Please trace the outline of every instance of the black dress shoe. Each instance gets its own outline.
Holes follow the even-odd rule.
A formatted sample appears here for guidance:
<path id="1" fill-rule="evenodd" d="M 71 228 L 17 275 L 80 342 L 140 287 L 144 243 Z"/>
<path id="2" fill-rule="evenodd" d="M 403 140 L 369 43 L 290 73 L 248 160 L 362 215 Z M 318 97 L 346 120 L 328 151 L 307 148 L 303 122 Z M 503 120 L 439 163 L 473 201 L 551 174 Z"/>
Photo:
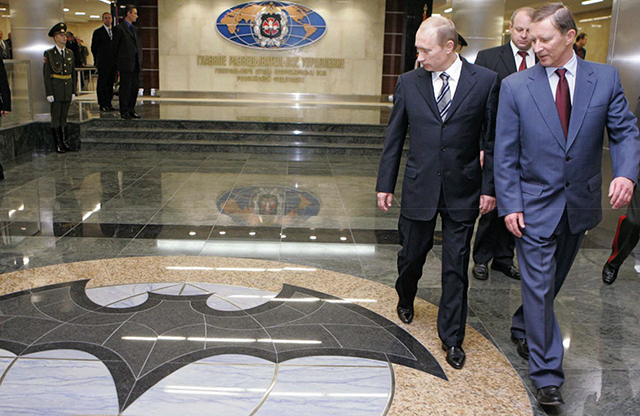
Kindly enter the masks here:
<path id="1" fill-rule="evenodd" d="M 537 400 L 540 405 L 549 406 L 558 406 L 564 404 L 561 394 L 557 386 L 548 386 L 542 388 L 538 390 L 536 397 Z"/>
<path id="2" fill-rule="evenodd" d="M 134 119 L 139 119 L 142 117 L 140 116 L 136 113 L 135 112 L 131 112 L 130 114 L 129 112 L 130 117 Z"/>
<path id="3" fill-rule="evenodd" d="M 131 120 L 132 118 L 130 114 L 126 113 L 121 113 L 121 117 L 122 119 Z"/>
<path id="4" fill-rule="evenodd" d="M 112 110 L 109 110 L 109 108 L 105 106 L 100 106 L 100 111 L 103 112 L 108 112 Z"/>
<path id="5" fill-rule="evenodd" d="M 518 354 L 519 355 L 526 360 L 529 360 L 529 349 L 528 344 L 526 338 L 519 338 L 515 337 L 512 333 L 511 337 L 511 341 L 516 345 L 516 350 Z"/>
<path id="6" fill-rule="evenodd" d="M 414 317 L 414 311 L 413 307 L 408 308 L 400 306 L 397 307 L 397 312 L 398 316 L 402 322 L 407 324 L 411 323 Z"/>
<path id="7" fill-rule="evenodd" d="M 442 348 L 446 353 L 446 360 L 449 365 L 455 369 L 462 369 L 464 365 L 466 359 L 466 355 L 462 347 L 452 346 L 454 347 L 448 347 L 442 342 Z"/>
<path id="8" fill-rule="evenodd" d="M 492 264 L 491 268 L 502 273 L 508 277 L 513 279 L 520 280 L 521 278 L 520 273 L 516 267 L 514 265 L 506 266 L 498 264 L 492 263 Z"/>
<path id="9" fill-rule="evenodd" d="M 617 277 L 619 269 L 617 269 L 612 266 L 607 262 L 604 266 L 602 273 L 602 279 L 604 284 L 609 285 L 613 284 Z"/>
<path id="10" fill-rule="evenodd" d="M 110 105 L 106 107 L 107 111 L 113 112 L 114 110 L 115 112 L 115 108 L 112 106 Z"/>
<path id="11" fill-rule="evenodd" d="M 474 266 L 472 270 L 472 274 L 476 279 L 481 280 L 487 280 L 489 276 L 489 273 L 487 263 L 476 263 L 478 264 L 474 264 Z"/>

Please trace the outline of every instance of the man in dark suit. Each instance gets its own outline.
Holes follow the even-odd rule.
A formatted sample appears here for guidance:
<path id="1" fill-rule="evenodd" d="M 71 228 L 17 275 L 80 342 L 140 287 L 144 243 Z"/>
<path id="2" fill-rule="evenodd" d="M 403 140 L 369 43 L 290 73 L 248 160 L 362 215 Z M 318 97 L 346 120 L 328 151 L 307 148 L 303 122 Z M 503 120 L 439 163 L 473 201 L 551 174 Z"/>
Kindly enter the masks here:
<path id="1" fill-rule="evenodd" d="M 585 32 L 579 34 L 576 38 L 576 40 L 574 46 L 574 50 L 578 57 L 583 58 L 581 59 L 586 59 L 586 50 L 584 47 L 587 43 L 587 36 Z"/>
<path id="2" fill-rule="evenodd" d="M 112 107 L 113 89 L 117 70 L 115 61 L 112 55 L 112 40 L 113 36 L 112 21 L 112 16 L 110 12 L 105 12 L 102 16 L 103 25 L 95 30 L 92 36 L 91 49 L 98 72 L 97 94 L 100 111 L 107 112 L 116 110 Z"/>
<path id="3" fill-rule="evenodd" d="M 528 340 L 530 377 L 536 389 L 539 404 L 555 406 L 564 403 L 559 389 L 564 382 L 562 335 L 554 313 L 554 299 L 559 292 L 577 254 L 586 230 L 594 228 L 602 218 L 601 197 L 602 177 L 601 166 L 605 127 L 609 134 L 609 144 L 613 168 L 613 177 L 608 194 L 613 210 L 629 203 L 639 171 L 640 143 L 636 119 L 629 110 L 618 72 L 611 66 L 584 61 L 575 55 L 572 46 L 577 26 L 570 11 L 561 2 L 544 5 L 534 13 L 531 26 L 534 49 L 540 61 L 535 67 L 512 75 L 503 80 L 500 91 L 495 150 L 495 179 L 499 215 L 504 216 L 507 227 L 515 237 L 519 263 L 522 276 L 522 305 L 514 314 L 511 331 L 513 338 Z"/>
<path id="4" fill-rule="evenodd" d="M 137 8 L 133 5 L 127 5 L 125 8 L 125 14 L 121 24 L 115 27 L 112 43 L 112 53 L 117 65 L 117 69 L 120 75 L 120 115 L 124 119 L 140 118 L 135 109 L 139 85 L 139 75 L 142 62 L 142 48 L 141 39 L 133 23 L 137 21 L 138 17 Z"/>
<path id="5" fill-rule="evenodd" d="M 488 263 L 492 260 L 491 269 L 499 271 L 512 279 L 520 279 L 520 274 L 513 261 L 515 245 L 514 236 L 507 230 L 503 219 L 499 218 L 496 209 L 480 217 L 473 248 L 473 254 L 474 266 L 472 270 L 472 275 L 479 280 L 487 280 L 489 276 L 489 270 Z M 499 81 L 516 72 L 525 70 L 535 65 L 536 61 L 529 32 L 532 15 L 535 9 L 528 7 L 518 8 L 512 15 L 509 28 L 511 36 L 511 40 L 508 44 L 480 51 L 477 57 L 475 64 L 492 70 L 498 74 Z"/>
<path id="6" fill-rule="evenodd" d="M 8 78 L 2 57 L 0 57 L 0 118 L 6 116 L 11 110 L 11 94 L 8 82 Z M 4 173 L 2 165 L 0 163 L 0 180 L 4 180 Z"/>
<path id="7" fill-rule="evenodd" d="M 495 208 L 492 166 L 498 87 L 497 75 L 490 70 L 470 64 L 455 53 L 458 38 L 454 23 L 444 17 L 431 17 L 423 22 L 416 36 L 416 46 L 422 67 L 400 76 L 395 90 L 394 103 L 380 164 L 376 189 L 379 207 L 386 212 L 392 203 L 407 130 L 411 128 L 411 142 L 404 176 L 399 230 L 402 248 L 398 255 L 398 279 L 395 286 L 399 296 L 397 314 L 403 322 L 410 323 L 414 316 L 413 304 L 427 254 L 433 246 L 437 214 L 442 218 L 442 292 L 438 317 L 438 330 L 447 361 L 453 368 L 462 369 L 466 357 L 462 345 L 464 339 L 467 310 L 468 271 L 471 237 L 479 209 L 484 214 Z M 480 167 L 480 151 L 485 151 L 485 170 Z"/>

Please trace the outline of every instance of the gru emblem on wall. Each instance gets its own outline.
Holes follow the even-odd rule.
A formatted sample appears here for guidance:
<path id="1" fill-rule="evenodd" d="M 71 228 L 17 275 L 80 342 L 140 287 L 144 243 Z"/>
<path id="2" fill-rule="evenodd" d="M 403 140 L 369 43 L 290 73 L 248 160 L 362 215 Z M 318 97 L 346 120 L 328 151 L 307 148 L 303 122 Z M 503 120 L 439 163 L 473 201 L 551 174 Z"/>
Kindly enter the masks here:
<path id="1" fill-rule="evenodd" d="M 225 39 L 242 46 L 257 49 L 275 50 L 292 49 L 307 46 L 319 40 L 326 32 L 326 22 L 318 13 L 307 7 L 295 3 L 272 1 L 260 1 L 241 4 L 226 10 L 217 18 L 216 26 L 218 31 Z"/>

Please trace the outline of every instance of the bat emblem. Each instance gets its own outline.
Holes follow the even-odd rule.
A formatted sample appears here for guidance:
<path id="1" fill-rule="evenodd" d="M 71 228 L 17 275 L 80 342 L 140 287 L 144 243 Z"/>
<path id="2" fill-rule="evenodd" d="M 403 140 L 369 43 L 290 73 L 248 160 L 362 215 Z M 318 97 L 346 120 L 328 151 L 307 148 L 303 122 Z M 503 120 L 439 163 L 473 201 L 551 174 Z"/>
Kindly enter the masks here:
<path id="1" fill-rule="evenodd" d="M 306 356 L 346 356 L 372 359 L 410 367 L 447 380 L 445 373 L 430 352 L 416 339 L 393 322 L 363 307 L 317 291 L 285 284 L 277 296 L 261 305 L 246 310 L 224 311 L 212 309 L 206 303 L 211 294 L 187 296 L 169 295 L 149 292 L 147 301 L 137 306 L 128 308 L 111 308 L 98 305 L 88 298 L 85 291 L 88 279 L 13 293 L 0 297 L 0 347 L 20 356 L 48 350 L 69 349 L 90 353 L 103 362 L 113 378 L 117 392 L 119 407 L 122 412 L 155 384 L 184 366 L 208 357 L 226 354 L 243 354 L 278 363 Z"/>

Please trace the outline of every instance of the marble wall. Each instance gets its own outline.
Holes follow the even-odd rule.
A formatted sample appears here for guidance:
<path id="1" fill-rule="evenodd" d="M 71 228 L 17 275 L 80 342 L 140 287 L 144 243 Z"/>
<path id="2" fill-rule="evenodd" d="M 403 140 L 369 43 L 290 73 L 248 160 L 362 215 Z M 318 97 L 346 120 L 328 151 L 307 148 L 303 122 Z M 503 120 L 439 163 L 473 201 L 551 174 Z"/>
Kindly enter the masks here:
<path id="1" fill-rule="evenodd" d="M 323 17 L 327 24 L 326 34 L 318 42 L 305 47 L 283 51 L 267 51 L 251 49 L 237 45 L 227 40 L 217 32 L 215 22 L 223 11 L 242 3 L 238 0 L 158 0 L 159 10 L 160 91 L 205 91 L 298 93 L 361 95 L 380 95 L 381 89 L 385 4 L 385 0 L 363 0 L 347 2 L 336 0 L 300 0 L 299 3 L 312 9 Z M 344 68 L 326 69 L 326 76 L 307 76 L 300 82 L 254 82 L 240 81 L 237 74 L 217 74 L 215 66 L 198 65 L 198 56 L 234 56 L 299 58 L 323 58 L 344 59 Z"/>

